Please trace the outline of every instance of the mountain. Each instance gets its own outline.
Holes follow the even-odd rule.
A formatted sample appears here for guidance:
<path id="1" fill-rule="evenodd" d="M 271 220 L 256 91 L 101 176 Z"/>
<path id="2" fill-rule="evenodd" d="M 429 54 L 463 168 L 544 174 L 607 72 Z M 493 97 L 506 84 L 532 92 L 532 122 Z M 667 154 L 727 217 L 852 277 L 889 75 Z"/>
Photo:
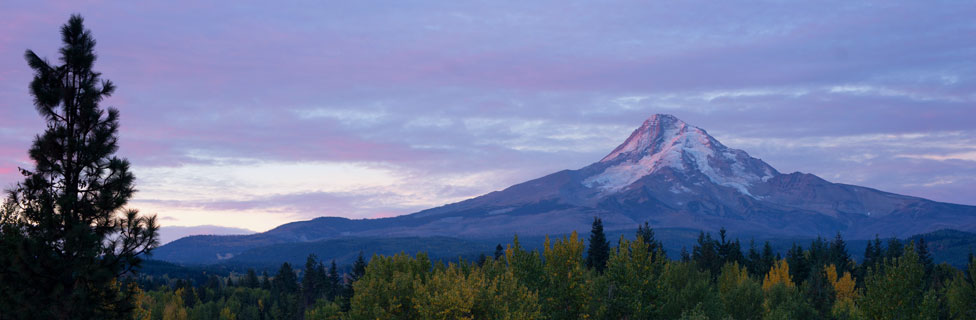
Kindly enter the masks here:
<path id="1" fill-rule="evenodd" d="M 199 226 L 165 226 L 160 228 L 159 233 L 159 242 L 164 245 L 172 241 L 189 236 L 196 235 L 244 235 L 256 233 L 254 231 L 246 229 L 211 225 L 203 225 Z"/>
<path id="2" fill-rule="evenodd" d="M 372 238 L 446 237 L 473 240 L 509 239 L 512 235 L 537 236 L 588 230 L 594 216 L 600 216 L 607 231 L 629 230 L 646 221 L 656 229 L 715 231 L 723 227 L 739 237 L 775 238 L 808 238 L 839 233 L 850 239 L 867 239 L 876 236 L 901 238 L 947 228 L 976 232 L 976 207 L 944 203 L 857 186 L 829 182 L 814 175 L 796 172 L 785 174 L 742 150 L 726 147 L 702 129 L 688 124 L 670 115 L 657 114 L 649 118 L 620 145 L 598 162 L 577 170 L 564 170 L 464 201 L 393 218 L 356 220 L 328 217 L 286 224 L 266 232 L 247 236 L 197 236 L 180 239 L 158 249 L 155 253 L 157 259 L 185 263 L 212 263 L 231 260 L 246 251 L 268 246 L 293 243 L 311 243 L 344 238 Z"/>

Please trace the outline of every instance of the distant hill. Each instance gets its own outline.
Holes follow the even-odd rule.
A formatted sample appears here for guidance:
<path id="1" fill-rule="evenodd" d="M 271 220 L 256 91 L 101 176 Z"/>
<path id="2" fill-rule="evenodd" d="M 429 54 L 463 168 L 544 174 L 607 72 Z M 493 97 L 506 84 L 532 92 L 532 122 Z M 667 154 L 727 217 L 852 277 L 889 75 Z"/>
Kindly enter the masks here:
<path id="1" fill-rule="evenodd" d="M 142 274 L 158 277 L 165 275 L 170 278 L 193 279 L 201 284 L 210 275 L 227 275 L 232 272 L 240 274 L 251 268 L 272 273 L 285 261 L 297 266 L 303 265 L 308 254 L 314 254 L 327 263 L 334 260 L 342 271 L 346 271 L 361 251 L 368 259 L 374 254 L 391 255 L 402 252 L 413 255 L 419 252 L 426 252 L 434 261 L 451 262 L 460 259 L 475 261 L 481 253 L 491 257 L 497 244 L 507 247 L 513 240 L 493 239 L 469 240 L 445 237 L 412 238 L 348 238 L 309 242 L 290 242 L 250 249 L 239 255 L 214 264 L 202 265 L 181 265 L 155 260 L 148 260 L 143 266 Z M 941 230 L 904 239 L 905 243 L 925 238 L 935 263 L 947 263 L 958 268 L 966 267 L 968 253 L 976 253 L 976 234 L 954 230 Z M 664 229 L 656 231 L 657 238 L 662 240 L 668 255 L 677 260 L 683 247 L 690 252 L 699 232 L 690 230 Z M 769 241 L 775 252 L 784 255 L 794 243 L 809 249 L 811 239 L 761 239 L 754 242 L 760 251 L 764 242 Z M 847 244 L 848 252 L 855 261 L 861 261 L 868 240 L 849 240 Z M 529 250 L 540 250 L 545 237 L 532 236 L 519 238 L 522 246 Z M 633 240 L 633 230 L 608 232 L 608 238 L 613 242 L 622 236 Z M 744 254 L 748 252 L 751 239 L 738 238 L 741 243 Z M 554 234 L 553 238 L 567 236 Z M 588 234 L 580 234 L 584 239 Z M 887 237 L 881 241 L 887 243 Z"/>
<path id="2" fill-rule="evenodd" d="M 175 240 L 189 236 L 198 235 L 247 235 L 257 233 L 254 231 L 240 228 L 226 227 L 211 225 L 202 225 L 200 226 L 164 226 L 160 228 L 159 233 L 160 244 L 164 245 Z"/>
<path id="3" fill-rule="evenodd" d="M 857 186 L 830 182 L 814 175 L 796 172 L 785 174 L 741 150 L 726 147 L 703 130 L 669 115 L 655 115 L 648 119 L 621 144 L 601 160 L 578 170 L 564 170 L 468 200 L 393 218 L 356 220 L 328 217 L 286 224 L 263 233 L 245 236 L 197 236 L 180 239 L 157 249 L 157 259 L 181 263 L 208 264 L 229 261 L 239 256 L 250 257 L 271 247 L 281 249 L 311 246 L 305 244 L 352 239 L 414 239 L 428 237 L 450 238 L 476 242 L 510 238 L 515 234 L 525 237 L 539 237 L 549 234 L 565 234 L 575 230 L 588 231 L 594 215 L 601 217 L 607 230 L 625 232 L 646 221 L 657 230 L 695 230 L 715 232 L 723 227 L 740 239 L 809 239 L 820 235 L 831 237 L 839 232 L 848 240 L 869 239 L 877 235 L 902 238 L 949 228 L 968 232 L 976 231 L 976 207 L 944 203 Z"/>

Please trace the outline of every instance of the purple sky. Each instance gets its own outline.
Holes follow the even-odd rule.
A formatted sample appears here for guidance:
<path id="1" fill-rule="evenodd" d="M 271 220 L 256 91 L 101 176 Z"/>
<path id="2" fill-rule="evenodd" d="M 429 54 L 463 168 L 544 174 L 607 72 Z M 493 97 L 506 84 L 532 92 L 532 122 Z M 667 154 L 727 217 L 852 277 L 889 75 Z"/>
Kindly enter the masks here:
<path id="1" fill-rule="evenodd" d="M 599 160 L 653 113 L 669 113 L 707 130 L 727 146 L 744 150 L 784 172 L 804 171 L 832 180 L 943 201 L 976 205 L 976 4 L 967 1 L 902 3 L 800 2 L 706 2 L 440 1 L 351 2 L 344 5 L 314 1 L 298 4 L 193 1 L 139 2 L 76 1 L 59 3 L 0 1 L 0 187 L 8 187 L 20 179 L 15 167 L 32 167 L 25 154 L 33 136 L 44 129 L 26 88 L 32 75 L 21 55 L 28 48 L 54 61 L 59 45 L 58 27 L 73 13 L 81 13 L 98 41 L 96 70 L 119 85 L 115 96 L 106 102 L 122 110 L 121 155 L 132 160 L 140 191 L 130 205 L 160 216 L 165 225 L 220 225 L 262 231 L 282 223 L 319 216 L 373 217 L 399 215 L 468 198 L 563 169 L 575 169 Z"/>

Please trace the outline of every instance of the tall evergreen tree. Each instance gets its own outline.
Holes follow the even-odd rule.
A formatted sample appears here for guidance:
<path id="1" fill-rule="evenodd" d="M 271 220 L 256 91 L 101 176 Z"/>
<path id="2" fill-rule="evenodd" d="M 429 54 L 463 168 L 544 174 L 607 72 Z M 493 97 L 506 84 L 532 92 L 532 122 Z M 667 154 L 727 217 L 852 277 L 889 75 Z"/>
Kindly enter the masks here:
<path id="1" fill-rule="evenodd" d="M 594 216 L 594 219 L 589 240 L 589 247 L 587 253 L 586 264 L 587 268 L 594 269 L 601 274 L 606 267 L 606 263 L 609 257 L 609 244 L 604 233 L 602 222 L 600 218 Z"/>
<path id="2" fill-rule="evenodd" d="M 915 243 L 915 250 L 919 258 L 920 263 L 922 263 L 924 267 L 926 278 L 928 278 L 932 273 L 935 266 L 933 259 L 929 250 L 926 242 L 924 238 L 920 237 Z"/>
<path id="3" fill-rule="evenodd" d="M 787 253 L 786 260 L 790 267 L 790 275 L 798 284 L 807 279 L 811 270 L 811 266 L 806 256 L 802 247 L 794 243 L 791 248 Z"/>
<path id="4" fill-rule="evenodd" d="M 730 263 L 743 264 L 747 261 L 744 255 L 743 255 L 740 241 L 737 239 L 734 241 L 729 242 L 726 249 L 725 248 L 726 254 L 724 261 L 724 264 Z"/>
<path id="5" fill-rule="evenodd" d="M 504 254 L 504 249 L 501 244 L 497 244 L 495 251 L 493 256 L 495 260 L 499 260 Z"/>
<path id="6" fill-rule="evenodd" d="M 297 277 L 293 269 L 289 263 L 283 263 L 274 277 L 272 281 L 272 298 L 274 301 L 273 306 L 274 312 L 278 314 L 280 319 L 299 319 L 302 313 L 302 309 L 303 305 L 300 293 L 300 289 Z"/>
<path id="7" fill-rule="evenodd" d="M 265 290 L 269 290 L 270 291 L 272 289 L 271 278 L 268 274 L 266 270 L 262 272 L 261 288 Z"/>
<path id="8" fill-rule="evenodd" d="M 839 231 L 830 245 L 828 264 L 833 264 L 835 267 L 838 274 L 851 271 L 851 262 L 850 255 L 847 250 L 845 241 L 843 239 Z"/>
<path id="9" fill-rule="evenodd" d="M 366 273 L 367 263 L 364 258 L 363 252 L 361 250 L 352 267 L 351 279 L 353 282 L 358 280 Z"/>
<path id="10" fill-rule="evenodd" d="M 775 255 L 771 245 L 769 241 L 765 241 L 764 244 L 762 254 L 762 270 L 763 270 L 761 274 L 765 274 L 767 272 L 772 268 L 776 261 L 781 259 L 776 255 Z"/>
<path id="11" fill-rule="evenodd" d="M 692 254 L 692 260 L 694 260 L 700 270 L 709 271 L 712 276 L 717 276 L 722 266 L 722 259 L 719 253 L 719 242 L 713 239 L 710 234 L 700 232 L 697 242 L 693 247 Z"/>
<path id="12" fill-rule="evenodd" d="M 636 236 L 642 239 L 648 246 L 647 248 L 649 252 L 654 253 L 660 252 L 662 256 L 667 256 L 662 243 L 658 240 L 657 240 L 655 236 L 654 230 L 650 227 L 648 222 L 646 222 L 641 226 L 640 224 L 636 233 Z"/>
<path id="13" fill-rule="evenodd" d="M 810 247 L 806 252 L 807 263 L 809 264 L 811 270 L 830 264 L 830 254 L 829 249 L 830 245 L 826 239 L 820 236 L 818 236 L 815 240 L 811 241 Z"/>
<path id="14" fill-rule="evenodd" d="M 304 305 L 306 308 L 312 305 L 323 293 L 323 287 L 325 284 L 325 279 L 320 278 L 317 269 L 320 264 L 314 254 L 310 254 L 307 258 L 303 272 L 303 277 L 301 283 L 302 292 Z"/>
<path id="15" fill-rule="evenodd" d="M 363 278 L 366 274 L 368 265 L 365 259 L 362 251 L 360 251 L 358 257 L 353 263 L 351 272 L 346 281 L 341 281 L 343 285 L 341 291 L 344 301 L 343 306 L 343 310 L 348 310 L 350 306 L 349 303 L 352 299 L 355 293 L 353 284 Z"/>
<path id="16" fill-rule="evenodd" d="M 750 275 L 757 277 L 763 275 L 767 270 L 762 270 L 762 259 L 761 255 L 756 246 L 754 239 L 750 240 L 750 247 L 748 253 L 746 257 L 747 262 L 746 265 L 748 271 Z"/>
<path id="17" fill-rule="evenodd" d="M 5 317 L 59 319 L 128 318 L 133 308 L 134 287 L 118 284 L 117 279 L 138 269 L 143 255 L 158 246 L 156 216 L 146 216 L 124 207 L 135 191 L 133 174 L 129 170 L 129 161 L 113 155 L 118 149 L 119 111 L 114 108 L 102 109 L 99 103 L 114 92 L 116 86 L 91 69 L 97 57 L 94 51 L 96 41 L 84 26 L 82 17 L 74 14 L 61 29 L 60 65 L 53 65 L 28 49 L 24 55 L 35 76 L 29 85 L 36 109 L 46 122 L 46 131 L 35 138 L 28 155 L 35 164 L 35 170 L 20 169 L 25 179 L 11 190 L 0 214 L 0 307 Z"/>
<path id="18" fill-rule="evenodd" d="M 876 233 L 876 236 L 873 242 L 872 251 L 871 255 L 875 258 L 875 263 L 879 263 L 883 262 L 883 249 L 882 242 L 878 235 Z"/>
<path id="19" fill-rule="evenodd" d="M 328 284 L 328 290 L 326 294 L 327 300 L 334 301 L 339 294 L 341 290 L 341 279 L 338 273 L 336 264 L 334 260 L 332 260 L 326 277 Z"/>
<path id="20" fill-rule="evenodd" d="M 276 292 L 287 293 L 298 293 L 299 291 L 298 282 L 294 270 L 289 263 L 283 263 L 275 275 L 272 280 L 272 290 Z"/>
<path id="21" fill-rule="evenodd" d="M 882 246 L 880 238 L 877 235 L 873 241 L 868 241 L 862 262 L 857 270 L 857 278 L 858 287 L 863 287 L 864 281 L 872 271 L 879 272 L 883 265 Z"/>
<path id="22" fill-rule="evenodd" d="M 260 286 L 260 282 L 256 273 L 254 269 L 248 269 L 246 274 L 245 281 L 245 286 L 249 288 L 257 288 Z"/>
<path id="23" fill-rule="evenodd" d="M 889 260 L 898 258 L 903 254 L 905 249 L 903 243 L 899 239 L 895 238 L 891 238 L 887 241 L 887 245 L 884 258 Z"/>
<path id="24" fill-rule="evenodd" d="M 819 314 L 819 318 L 824 319 L 829 319 L 831 314 L 831 309 L 834 304 L 835 294 L 832 284 L 826 278 L 826 274 L 822 266 L 814 266 L 807 279 L 802 283 L 801 290 L 807 301 Z"/>
<path id="25" fill-rule="evenodd" d="M 688 251 L 686 247 L 682 247 L 680 254 L 680 261 L 683 262 L 691 262 L 692 260 L 692 258 Z"/>

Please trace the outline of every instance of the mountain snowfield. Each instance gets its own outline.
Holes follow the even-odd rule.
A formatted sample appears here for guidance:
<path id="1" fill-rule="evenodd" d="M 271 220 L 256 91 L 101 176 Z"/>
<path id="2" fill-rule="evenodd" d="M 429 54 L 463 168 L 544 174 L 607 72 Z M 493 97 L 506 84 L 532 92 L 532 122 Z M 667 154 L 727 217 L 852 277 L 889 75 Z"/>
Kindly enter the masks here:
<path id="1" fill-rule="evenodd" d="M 588 187 L 601 189 L 606 193 L 614 193 L 631 185 L 639 179 L 666 167 L 674 168 L 682 172 L 696 170 L 702 173 L 713 183 L 733 188 L 750 197 L 754 197 L 749 190 L 752 185 L 766 181 L 779 172 L 763 162 L 760 168 L 746 167 L 747 162 L 760 160 L 752 158 L 742 150 L 728 148 L 709 135 L 705 130 L 688 124 L 670 115 L 658 114 L 648 119 L 622 144 L 599 162 L 612 164 L 601 173 L 585 179 L 582 183 Z M 670 190 L 676 193 L 690 191 L 682 186 L 676 186 Z"/>
<path id="2" fill-rule="evenodd" d="M 726 147 L 703 130 L 669 115 L 658 114 L 650 117 L 619 146 L 598 162 L 577 170 L 564 170 L 471 199 L 398 217 L 356 220 L 328 217 L 286 224 L 263 233 L 244 236 L 197 236 L 180 239 L 158 249 L 155 254 L 157 258 L 176 262 L 213 263 L 259 248 L 290 243 L 311 243 L 339 239 L 386 239 L 400 237 L 444 237 L 466 239 L 510 239 L 512 235 L 531 236 L 588 231 L 594 215 L 600 217 L 608 231 L 630 230 L 647 221 L 657 230 L 714 231 L 724 227 L 739 238 L 804 238 L 842 234 L 848 239 L 866 239 L 876 237 L 904 237 L 944 229 L 976 231 L 976 207 L 938 202 L 851 185 L 832 183 L 814 175 L 796 172 L 785 174 L 741 150 Z"/>

